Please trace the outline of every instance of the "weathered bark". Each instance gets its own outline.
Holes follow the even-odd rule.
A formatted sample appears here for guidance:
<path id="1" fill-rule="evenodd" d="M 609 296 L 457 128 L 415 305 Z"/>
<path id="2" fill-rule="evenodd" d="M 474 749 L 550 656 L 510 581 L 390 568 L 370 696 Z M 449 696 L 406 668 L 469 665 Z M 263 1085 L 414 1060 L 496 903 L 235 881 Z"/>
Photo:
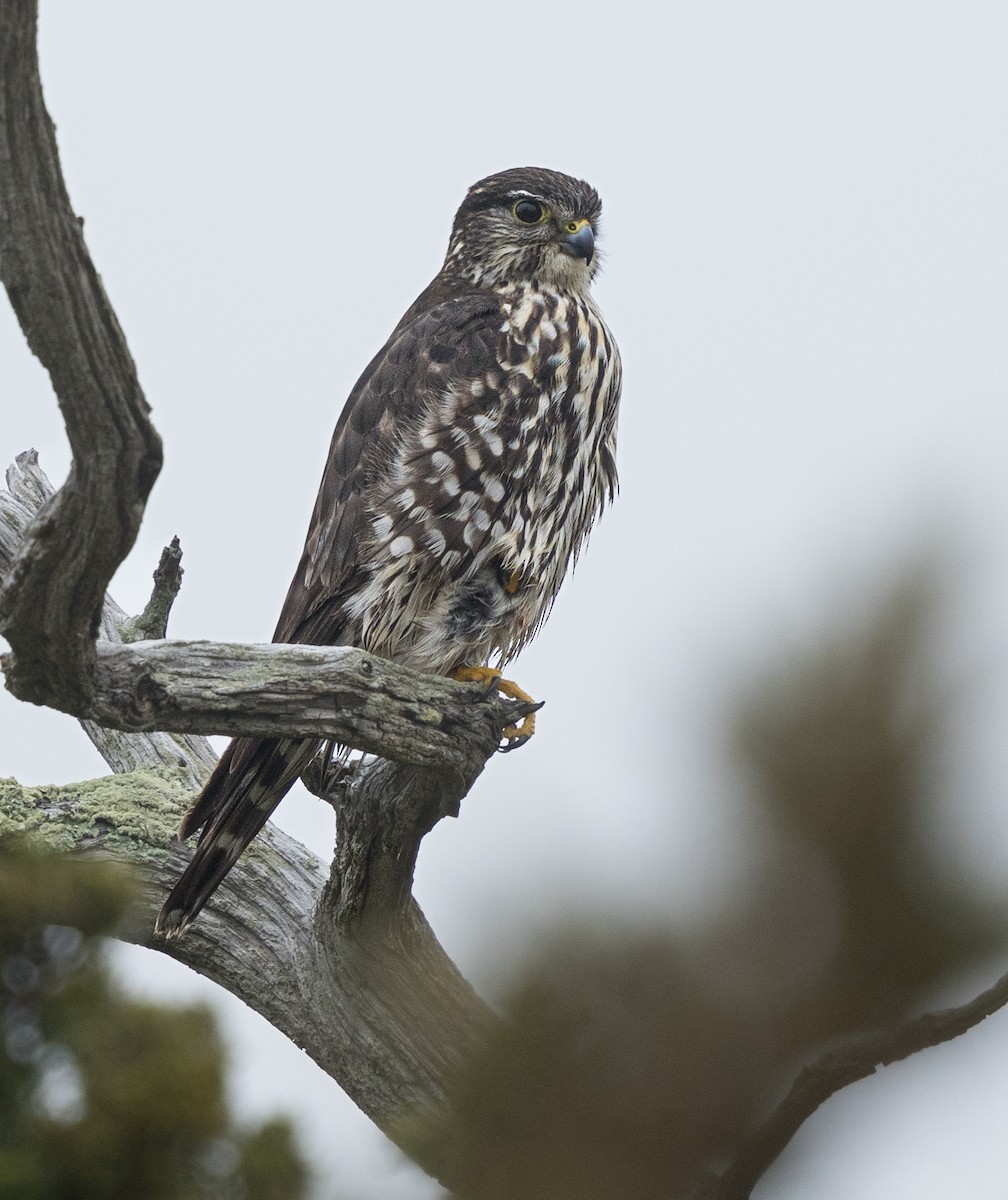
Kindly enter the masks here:
<path id="1" fill-rule="evenodd" d="M 84 713 L 93 693 L 94 642 L 107 583 L 134 543 L 147 498 L 161 467 L 161 442 L 148 417 L 148 410 L 125 339 L 89 255 L 63 181 L 53 125 L 44 106 L 36 50 L 37 14 L 35 0 L 4 0 L 0 14 L 0 272 L 27 341 L 50 375 L 65 421 L 74 459 L 67 482 L 35 523 L 0 591 L 0 629 L 15 652 L 8 668 L 8 685 L 20 698 L 50 704 L 56 696 L 65 712 Z"/>
<path id="2" fill-rule="evenodd" d="M 136 766 L 160 767 L 188 772 L 187 782 L 194 788 L 202 785 L 216 761 L 217 756 L 204 738 L 156 731 L 119 737 L 113 730 L 101 728 L 91 721 L 82 720 L 81 725 L 114 771 L 130 771 Z M 53 497 L 54 489 L 39 465 L 36 452 L 28 451 L 20 455 L 5 473 L 9 491 L 0 488 L 0 582 L 5 578 L 37 513 Z M 123 640 L 134 626 L 131 620 L 109 595 L 105 595 L 99 623 L 99 636 L 106 642 L 114 643 Z"/>
<path id="3" fill-rule="evenodd" d="M 327 737 L 360 749 L 423 767 L 452 767 L 464 771 L 477 760 L 480 769 L 497 747 L 506 713 L 499 712 L 496 698 L 481 704 L 485 689 L 473 684 L 463 689 L 449 678 L 420 676 L 416 672 L 351 647 L 247 645 L 191 641 L 155 641 L 126 645 L 98 642 L 94 678 L 99 688 L 88 713 L 98 722 L 133 730 L 200 731 L 228 735 Z"/>
<path id="4" fill-rule="evenodd" d="M 404 919 L 359 937 L 340 933 L 327 906 L 327 867 L 296 841 L 269 825 L 225 880 L 210 906 L 184 938 L 153 941 L 151 930 L 164 896 L 186 862 L 187 851 L 169 839 L 191 795 L 188 777 L 199 765 L 190 761 L 184 771 L 148 768 L 141 749 L 141 761 L 131 773 L 64 787 L 23 788 L 10 780 L 0 780 L 0 826 L 34 833 L 54 848 L 128 862 L 139 878 L 139 895 L 129 922 L 119 931 L 123 939 L 154 948 L 200 972 L 247 1003 L 306 1051 L 386 1134 L 416 1158 L 417 1148 L 410 1139 L 416 1121 L 442 1104 L 454 1071 L 492 1017 L 446 956 L 416 905 L 410 901 Z M 425 1145 L 421 1165 L 450 1182 L 435 1148 Z M 137 735 L 117 734 L 117 759 L 121 765 L 126 745 Z"/>

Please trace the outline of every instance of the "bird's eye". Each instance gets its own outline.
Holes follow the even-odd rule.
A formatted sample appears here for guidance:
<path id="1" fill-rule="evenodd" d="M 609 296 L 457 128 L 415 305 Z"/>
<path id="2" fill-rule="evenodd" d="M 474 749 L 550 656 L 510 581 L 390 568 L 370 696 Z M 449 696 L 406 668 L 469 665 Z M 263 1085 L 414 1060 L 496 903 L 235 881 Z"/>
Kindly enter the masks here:
<path id="1" fill-rule="evenodd" d="M 515 202 L 512 211 L 516 219 L 521 223 L 531 225 L 541 223 L 547 216 L 546 207 L 538 201 L 529 199 L 522 199 Z"/>

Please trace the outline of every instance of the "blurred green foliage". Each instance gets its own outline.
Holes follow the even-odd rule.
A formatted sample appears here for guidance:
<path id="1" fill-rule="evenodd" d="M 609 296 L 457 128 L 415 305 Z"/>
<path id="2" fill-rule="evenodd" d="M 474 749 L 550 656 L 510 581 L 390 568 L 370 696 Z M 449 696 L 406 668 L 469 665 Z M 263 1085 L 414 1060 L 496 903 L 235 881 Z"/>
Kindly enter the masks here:
<path id="1" fill-rule="evenodd" d="M 929 991 L 1006 944 L 1006 913 L 981 902 L 963 865 L 924 837 L 936 751 L 942 740 L 940 690 L 928 669 L 929 586 L 914 577 L 857 628 L 837 622 L 822 645 L 806 648 L 736 704 L 735 741 L 757 821 L 748 886 L 698 928 L 560 930 L 516 983 L 506 1005 L 507 1017 L 460 1072 L 448 1112 L 412 1132 L 417 1150 L 457 1180 L 456 1196 L 470 1200 L 655 1200 L 696 1195 L 780 1097 L 801 1064 L 845 1035 L 887 1027 L 926 1002 Z"/>
<path id="2" fill-rule="evenodd" d="M 128 878 L 112 866 L 74 861 L 9 838 L 0 841 L 0 1195 L 2 1200 L 300 1200 L 308 1191 L 309 1175 L 287 1120 L 274 1119 L 253 1130 L 237 1127 L 226 1104 L 224 1050 L 212 1012 L 204 1006 L 172 1008 L 131 1000 L 117 993 L 102 959 L 102 937 L 111 931 L 131 896 Z"/>

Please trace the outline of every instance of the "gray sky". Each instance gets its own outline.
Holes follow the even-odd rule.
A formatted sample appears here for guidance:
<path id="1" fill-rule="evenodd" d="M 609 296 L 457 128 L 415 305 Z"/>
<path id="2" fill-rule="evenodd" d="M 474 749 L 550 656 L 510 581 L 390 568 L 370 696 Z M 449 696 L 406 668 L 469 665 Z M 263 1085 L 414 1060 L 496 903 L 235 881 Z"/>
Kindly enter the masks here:
<path id="1" fill-rule="evenodd" d="M 948 674 L 965 686 L 959 739 L 944 756 L 936 827 L 1001 895 L 1008 850 L 1004 789 L 1008 771 L 1008 516 L 1004 464 L 1008 425 L 1008 5 L 996 3 L 582 3 L 572 8 L 459 4 L 276 5 L 48 1 L 42 12 L 43 74 L 72 198 L 134 355 L 167 452 L 137 547 L 112 589 L 125 609 L 142 608 L 161 545 L 179 533 L 187 577 L 171 623 L 174 636 L 267 640 L 299 554 L 333 424 L 352 382 L 441 262 L 454 209 L 473 180 L 509 165 L 547 165 L 589 178 L 603 196 L 605 271 L 595 291 L 622 348 L 621 491 L 541 636 L 511 673 L 547 705 L 530 746 L 491 765 L 462 809 L 424 841 L 415 891 L 445 946 L 480 990 L 493 996 L 553 908 L 693 914 L 714 903 L 743 861 L 747 830 L 723 756 L 724 714 L 734 688 L 861 596 L 862 583 L 936 534 L 954 547 L 959 589 L 947 612 Z M 1008 1017 L 1000 1015 L 959 1042 L 860 1085 L 823 1109 L 761 1194 L 781 1199 L 1003 1197 L 1003 1128 L 1008 1109 Z M 221 1003 L 249 1107 L 294 1106 L 311 1149 L 334 1180 L 376 1200 L 421 1200 L 433 1193 L 306 1058 L 235 1002 Z M 0 309 L 1 458 L 34 444 L 55 481 L 67 467 L 66 441 L 47 385 L 4 304 Z M 1 770 L 27 783 L 85 778 L 104 767 L 71 719 L 18 705 L 0 695 Z M 120 960 L 135 985 L 160 995 L 203 995 L 209 985 L 147 953 L 124 950 Z M 282 806 L 280 823 L 326 854 L 332 834 L 322 805 L 295 795 Z"/>

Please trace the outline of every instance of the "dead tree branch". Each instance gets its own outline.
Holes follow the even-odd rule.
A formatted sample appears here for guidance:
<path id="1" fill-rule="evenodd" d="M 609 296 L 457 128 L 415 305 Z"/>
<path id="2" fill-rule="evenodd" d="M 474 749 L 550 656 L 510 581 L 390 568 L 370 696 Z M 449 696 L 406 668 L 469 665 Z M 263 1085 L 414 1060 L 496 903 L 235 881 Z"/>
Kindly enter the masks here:
<path id="1" fill-rule="evenodd" d="M 215 764 L 217 756 L 203 737 L 154 731 L 128 736 L 88 720 L 81 720 L 82 727 L 113 771 L 127 772 L 137 767 L 161 767 L 188 772 L 187 783 L 194 789 L 202 785 Z M 7 574 L 37 513 L 55 493 L 52 485 L 40 466 L 35 451 L 21 453 L 7 471 L 6 478 L 9 491 L 0 488 L 0 581 Z M 131 627 L 130 617 L 106 594 L 99 622 L 99 635 L 104 642 L 114 644 L 122 639 L 124 629 Z"/>
<path id="2" fill-rule="evenodd" d="M 7 683 L 18 697 L 83 714 L 93 694 L 94 644 L 107 583 L 134 543 L 149 492 L 161 468 L 161 450 L 125 339 L 88 252 L 63 181 L 53 125 L 44 106 L 36 49 L 37 6 L 34 0 L 11 0 L 0 7 L 0 274 L 29 345 L 49 373 L 66 425 L 74 460 L 67 481 L 34 523 L 0 591 L 0 630 L 13 648 Z"/>
<path id="3" fill-rule="evenodd" d="M 144 610 L 123 632 L 123 641 L 128 642 L 164 639 L 167 635 L 167 625 L 172 606 L 180 590 L 183 572 L 181 565 L 182 551 L 177 535 L 164 550 L 153 576 L 154 586 L 150 599 Z"/>
<path id="4" fill-rule="evenodd" d="M 386 927 L 381 936 L 346 936 L 320 914 L 327 880 L 326 866 L 297 842 L 269 824 L 228 877 L 211 906 L 185 938 L 152 942 L 153 921 L 167 890 L 184 865 L 188 853 L 169 837 L 191 795 L 186 775 L 199 767 L 190 761 L 187 771 L 149 770 L 141 748 L 141 765 L 131 773 L 60 788 L 23 788 L 9 780 L 0 780 L 0 826 L 34 833 L 52 847 L 126 862 L 139 877 L 139 897 L 129 922 L 119 933 L 126 940 L 156 949 L 200 972 L 248 1004 L 311 1056 L 392 1140 L 408 1144 L 412 1123 L 442 1105 L 453 1073 L 492 1017 L 444 953 L 416 905 L 409 903 L 404 919 Z M 444 1163 L 428 1156 L 421 1164 L 434 1175 L 447 1175 Z M 120 751 L 136 735 L 120 735 Z M 416 1146 L 403 1146 L 416 1157 Z"/>
<path id="5" fill-rule="evenodd" d="M 114 749 L 127 741 L 111 737 L 112 730 L 147 734 L 148 761 L 170 765 L 179 760 L 178 746 L 188 749 L 181 761 L 199 763 L 201 782 L 215 759 L 206 742 L 188 732 L 328 737 L 381 756 L 326 798 L 336 807 L 340 838 L 337 872 L 329 896 L 332 918 L 345 928 L 373 917 L 379 924 L 397 920 L 407 911 L 419 842 L 440 818 L 458 815 L 459 806 L 497 746 L 502 731 L 526 706 L 485 693 L 483 686 L 423 675 L 352 648 L 171 642 L 123 644 L 139 623 L 106 597 L 92 672 L 97 685 L 80 717 L 86 731 L 113 768 L 129 770 L 132 749 L 123 757 Z M 0 491 L 0 579 L 16 558 L 18 546 L 39 508 L 45 511 L 53 490 L 33 452 L 25 452 L 8 471 L 9 493 Z"/>

